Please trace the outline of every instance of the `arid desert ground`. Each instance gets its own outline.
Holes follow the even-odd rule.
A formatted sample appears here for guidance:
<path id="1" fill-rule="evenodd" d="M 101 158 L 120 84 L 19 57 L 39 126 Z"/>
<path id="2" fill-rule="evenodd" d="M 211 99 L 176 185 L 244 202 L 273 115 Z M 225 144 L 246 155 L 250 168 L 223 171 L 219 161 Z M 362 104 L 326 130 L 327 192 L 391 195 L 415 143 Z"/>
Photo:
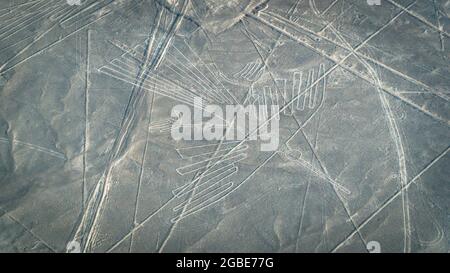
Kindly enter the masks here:
<path id="1" fill-rule="evenodd" d="M 269 0 L 0 0 L 0 252 L 450 252 L 450 0 Z M 174 139 L 172 130 L 181 118 L 172 111 L 177 105 L 193 110 L 195 97 L 217 107 L 277 105 L 280 110 L 270 117 L 277 123 L 276 148 L 263 150 L 265 133 L 260 138 Z M 229 129 L 214 126 L 222 136 Z M 194 122 L 188 128 L 207 128 Z"/>

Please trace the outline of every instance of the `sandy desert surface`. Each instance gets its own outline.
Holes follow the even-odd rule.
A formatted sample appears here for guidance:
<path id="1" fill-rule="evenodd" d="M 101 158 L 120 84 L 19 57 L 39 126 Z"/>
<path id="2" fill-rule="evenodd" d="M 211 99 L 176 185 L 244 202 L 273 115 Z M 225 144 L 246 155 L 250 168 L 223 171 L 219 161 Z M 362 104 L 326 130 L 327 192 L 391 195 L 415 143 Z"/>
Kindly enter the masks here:
<path id="1" fill-rule="evenodd" d="M 450 246 L 450 0 L 384 0 L 378 1 L 318 0 L 79 0 L 0 0 L 0 252 L 408 252 L 449 252 Z M 279 104 L 279 146 L 274 151 L 261 151 L 261 140 L 174 140 L 170 131 L 176 120 L 171 114 L 172 107 L 181 104 L 191 107 L 195 96 L 215 106 Z"/>

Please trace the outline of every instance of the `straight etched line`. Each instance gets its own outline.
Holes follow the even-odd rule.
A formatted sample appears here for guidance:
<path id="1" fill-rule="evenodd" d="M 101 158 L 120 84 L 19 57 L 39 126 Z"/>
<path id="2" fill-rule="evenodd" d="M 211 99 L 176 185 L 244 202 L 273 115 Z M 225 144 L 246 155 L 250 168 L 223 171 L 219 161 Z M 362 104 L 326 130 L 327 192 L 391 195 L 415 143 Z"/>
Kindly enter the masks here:
<path id="1" fill-rule="evenodd" d="M 400 195 L 406 190 L 414 183 L 427 171 L 436 163 L 448 153 L 450 149 L 450 146 L 428 164 L 411 180 L 400 189 L 392 196 L 388 199 L 375 211 L 367 218 L 352 232 L 340 243 L 331 251 L 334 252 L 341 247 L 353 236 L 358 232 L 364 227 L 375 217 L 385 208 L 390 204 Z"/>
<path id="2" fill-rule="evenodd" d="M 37 239 L 53 252 L 55 253 L 57 252 L 55 248 L 53 247 L 39 236 L 32 231 L 31 229 L 24 225 L 24 224 L 9 213 L 3 209 L 0 208 L 0 210 L 2 210 L 6 216 L 10 218 L 13 221 L 18 224 L 35 238 Z"/>
<path id="3" fill-rule="evenodd" d="M 436 31 L 450 38 L 450 34 L 441 28 L 435 25 L 430 22 L 425 18 L 419 14 L 418 14 L 413 11 L 409 10 L 410 9 L 394 1 L 390 0 L 385 0 L 387 1 L 398 8 L 405 12 L 416 19 L 420 21 L 424 24 L 432 28 Z"/>
<path id="4" fill-rule="evenodd" d="M 90 77 L 90 50 L 91 32 L 89 28 L 86 33 L 86 68 L 85 83 L 84 106 L 84 116 L 85 120 L 84 129 L 83 157 L 83 170 L 82 193 L 82 207 L 83 211 L 85 210 L 86 196 L 87 189 L 86 188 L 86 161 L 88 145 L 89 127 L 88 115 L 89 113 L 89 99 Z"/>
<path id="5" fill-rule="evenodd" d="M 141 167 L 140 169 L 138 182 L 136 196 L 136 200 L 133 217 L 133 227 L 134 227 L 138 224 L 137 221 L 137 216 L 139 205 L 140 190 L 141 190 L 142 181 L 144 173 L 145 159 L 147 154 L 148 146 L 150 131 L 150 125 L 152 117 L 154 104 L 155 96 L 155 94 L 152 94 L 152 97 L 150 105 L 150 111 L 148 119 L 148 121 L 146 129 L 146 139 L 144 147 L 144 150 L 141 163 Z M 134 231 L 131 235 L 129 248 L 128 251 L 129 253 L 132 250 L 134 241 Z"/>

